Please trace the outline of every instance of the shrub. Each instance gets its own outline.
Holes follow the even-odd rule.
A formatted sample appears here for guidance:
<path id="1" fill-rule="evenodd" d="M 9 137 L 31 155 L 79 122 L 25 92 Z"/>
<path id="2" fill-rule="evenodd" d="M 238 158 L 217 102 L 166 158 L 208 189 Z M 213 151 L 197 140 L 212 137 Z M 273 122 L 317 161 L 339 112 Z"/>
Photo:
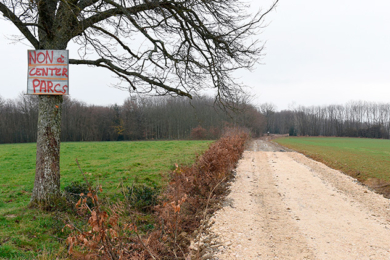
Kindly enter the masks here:
<path id="1" fill-rule="evenodd" d="M 202 140 L 206 138 L 207 134 L 207 130 L 202 127 L 200 125 L 198 126 L 197 127 L 192 129 L 190 135 L 191 139 L 198 140 Z"/>
<path id="2" fill-rule="evenodd" d="M 209 139 L 217 139 L 221 137 L 221 129 L 216 127 L 211 127 L 208 132 L 208 135 L 207 135 Z"/>
<path id="3" fill-rule="evenodd" d="M 73 202 L 73 204 L 78 202 L 80 198 L 80 194 L 88 194 L 89 190 L 89 188 L 87 184 L 79 181 L 74 181 L 76 182 L 73 182 L 64 188 L 65 193 L 65 197 L 68 201 Z M 91 207 L 93 206 L 92 202 L 90 198 L 88 198 L 87 200 L 87 204 L 90 208 Z"/>
<path id="4" fill-rule="evenodd" d="M 235 167 L 244 150 L 245 144 L 249 137 L 248 131 L 230 128 L 226 130 L 224 136 L 210 146 L 210 147 L 202 156 L 198 157 L 195 163 L 189 167 L 180 167 L 176 164 L 176 168 L 171 175 L 171 180 L 166 190 L 163 195 L 164 199 L 156 208 L 157 217 L 161 221 L 160 225 L 163 226 L 165 243 L 171 245 L 166 254 L 171 253 L 172 257 L 182 253 L 181 257 L 185 257 L 186 248 L 189 244 L 189 240 L 184 239 L 179 234 L 186 233 L 190 234 L 199 227 L 202 219 L 204 219 L 206 214 L 211 214 L 216 209 L 210 206 L 224 195 L 227 187 L 224 183 L 228 182 L 233 176 L 232 171 Z"/>
<path id="5" fill-rule="evenodd" d="M 160 192 L 160 190 L 154 185 L 151 187 L 144 185 L 134 185 L 130 187 L 127 187 L 128 192 L 126 195 L 129 201 L 130 205 L 140 211 L 145 212 L 150 212 L 152 208 L 156 205 L 158 200 L 157 199 Z"/>

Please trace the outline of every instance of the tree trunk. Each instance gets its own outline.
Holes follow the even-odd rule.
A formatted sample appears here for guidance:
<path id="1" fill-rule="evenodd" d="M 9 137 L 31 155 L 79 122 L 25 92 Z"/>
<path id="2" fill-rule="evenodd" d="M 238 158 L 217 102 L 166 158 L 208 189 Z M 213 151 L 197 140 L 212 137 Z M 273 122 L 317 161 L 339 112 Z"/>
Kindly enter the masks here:
<path id="1" fill-rule="evenodd" d="M 60 144 L 61 122 L 61 116 L 63 96 L 49 96 L 41 95 L 39 99 L 38 131 L 37 142 L 36 169 L 35 181 L 31 199 L 30 206 L 48 209 L 54 206 L 60 196 Z"/>

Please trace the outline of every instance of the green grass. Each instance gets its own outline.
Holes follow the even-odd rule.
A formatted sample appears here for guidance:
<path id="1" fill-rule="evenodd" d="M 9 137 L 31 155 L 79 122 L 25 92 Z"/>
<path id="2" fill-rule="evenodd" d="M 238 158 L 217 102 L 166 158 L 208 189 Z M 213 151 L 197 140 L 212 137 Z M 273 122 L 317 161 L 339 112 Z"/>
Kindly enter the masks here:
<path id="1" fill-rule="evenodd" d="M 193 162 L 196 153 L 202 153 L 212 141 L 145 141 L 141 142 L 89 142 L 61 143 L 61 185 L 62 189 L 73 181 L 84 181 L 75 160 L 77 158 L 83 171 L 88 173 L 88 177 L 96 184 L 101 184 L 103 188 L 103 196 L 114 197 L 120 194 L 118 187 L 121 183 L 130 186 L 135 180 L 141 183 L 163 185 L 162 177 L 173 168 L 175 163 L 184 164 L 189 164 Z M 63 244 L 62 240 L 68 234 L 60 232 L 64 225 L 62 217 L 52 213 L 46 213 L 36 210 L 27 208 L 34 184 L 36 144 L 8 144 L 0 145 L 0 259 L 32 259 L 40 252 L 57 252 Z"/>
<path id="2" fill-rule="evenodd" d="M 370 178 L 380 179 L 386 182 L 390 180 L 390 140 L 357 138 L 335 138 L 327 137 L 323 138 L 317 137 L 290 137 L 273 140 L 284 146 L 302 153 L 316 160 L 320 161 L 333 168 L 338 169 L 358 179 L 363 182 Z"/>

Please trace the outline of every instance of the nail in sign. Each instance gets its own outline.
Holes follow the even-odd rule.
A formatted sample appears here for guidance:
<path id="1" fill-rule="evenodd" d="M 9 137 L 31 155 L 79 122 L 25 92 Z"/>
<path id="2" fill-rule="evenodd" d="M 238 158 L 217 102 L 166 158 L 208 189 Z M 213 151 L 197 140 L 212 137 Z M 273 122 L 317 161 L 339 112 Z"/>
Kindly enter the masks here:
<path id="1" fill-rule="evenodd" d="M 46 95 L 69 95 L 69 54 L 68 50 L 28 50 L 28 75 L 27 94 Z"/>

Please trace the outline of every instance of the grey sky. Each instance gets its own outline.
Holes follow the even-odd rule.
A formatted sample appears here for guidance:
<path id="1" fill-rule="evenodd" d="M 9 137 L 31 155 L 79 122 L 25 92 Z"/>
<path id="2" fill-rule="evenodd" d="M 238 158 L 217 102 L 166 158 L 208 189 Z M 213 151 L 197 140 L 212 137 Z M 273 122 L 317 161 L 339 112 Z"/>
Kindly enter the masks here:
<path id="1" fill-rule="evenodd" d="M 343 104 L 351 100 L 362 100 L 382 102 L 390 102 L 390 1 L 384 0 L 363 1 L 359 0 L 333 0 L 323 1 L 301 0 L 282 0 L 275 11 L 265 18 L 268 25 L 257 38 L 267 41 L 262 64 L 257 66 L 251 73 L 243 71 L 239 73 L 242 82 L 251 87 L 248 91 L 254 95 L 253 103 L 258 104 L 268 102 L 273 103 L 280 109 L 286 109 L 292 104 L 309 106 L 314 105 Z M 0 95 L 4 98 L 13 98 L 26 89 L 27 71 L 27 46 L 20 44 L 13 45 L 4 36 L 18 33 L 14 26 L 0 19 L 0 74 L 1 78 Z M 71 97 L 93 104 L 121 104 L 128 94 L 122 91 L 108 87 L 115 80 L 111 74 L 102 69 L 70 66 L 70 91 Z M 253 11 L 261 6 L 265 8 L 271 4 L 270 0 L 264 1 L 252 0 Z M 77 54 L 71 52 L 76 49 L 70 46 L 70 57 L 75 59 Z"/>

